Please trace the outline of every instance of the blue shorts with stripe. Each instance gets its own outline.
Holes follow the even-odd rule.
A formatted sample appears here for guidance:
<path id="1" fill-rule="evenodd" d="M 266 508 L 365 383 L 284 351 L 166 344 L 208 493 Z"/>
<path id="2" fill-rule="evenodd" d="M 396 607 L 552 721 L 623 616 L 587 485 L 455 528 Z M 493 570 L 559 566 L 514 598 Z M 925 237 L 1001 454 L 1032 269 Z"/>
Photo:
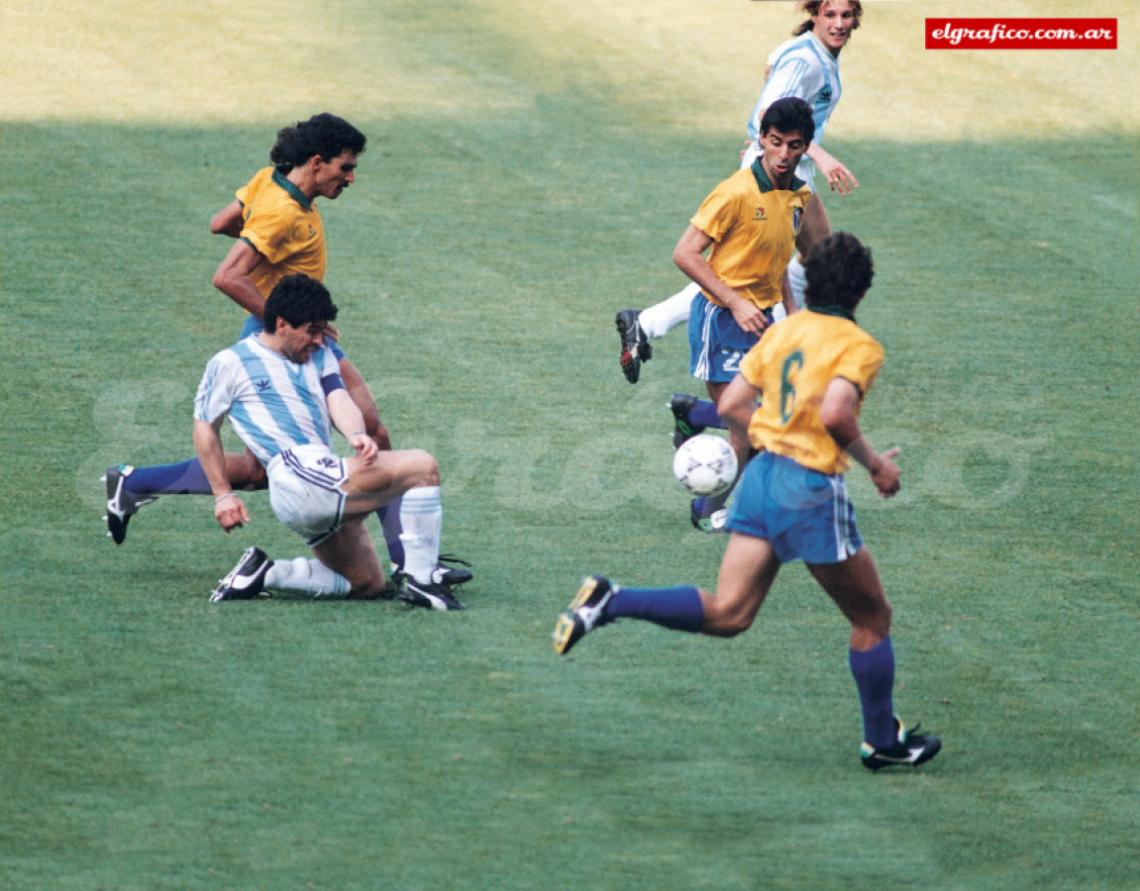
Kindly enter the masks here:
<path id="1" fill-rule="evenodd" d="M 263 331 L 264 327 L 262 320 L 252 315 L 248 315 L 243 325 L 239 337 L 240 341 L 251 335 Z M 334 339 L 326 337 L 325 342 L 336 358 L 339 363 L 345 359 L 345 354 Z"/>
<path id="2" fill-rule="evenodd" d="M 729 382 L 735 377 L 744 356 L 759 339 L 756 335 L 743 331 L 736 322 L 730 310 L 711 303 L 703 293 L 699 293 L 692 302 L 688 327 L 690 350 L 690 372 L 692 376 L 701 380 L 724 383 Z M 772 310 L 764 310 L 770 322 L 773 318 Z"/>
<path id="3" fill-rule="evenodd" d="M 856 525 L 854 508 L 848 499 L 843 475 L 822 473 L 805 467 L 791 459 L 762 451 L 749 462 L 738 484 L 727 522 L 728 530 L 767 540 L 782 563 L 798 560 L 811 564 L 831 564 L 846 561 L 860 549 L 862 541 Z"/>

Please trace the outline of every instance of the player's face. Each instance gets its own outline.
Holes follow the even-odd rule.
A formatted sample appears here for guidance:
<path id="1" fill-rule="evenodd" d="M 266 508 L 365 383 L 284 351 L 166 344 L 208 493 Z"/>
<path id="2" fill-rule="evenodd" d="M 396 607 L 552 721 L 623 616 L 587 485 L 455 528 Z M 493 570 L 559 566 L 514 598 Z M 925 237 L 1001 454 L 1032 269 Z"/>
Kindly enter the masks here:
<path id="1" fill-rule="evenodd" d="M 303 364 L 308 361 L 314 351 L 322 345 L 327 332 L 327 324 L 322 322 L 307 323 L 295 328 L 283 319 L 279 319 L 278 324 L 278 332 L 284 335 L 285 342 L 281 351 L 289 360 L 298 364 Z"/>
<path id="2" fill-rule="evenodd" d="M 813 32 L 818 40 L 834 55 L 838 54 L 848 40 L 854 23 L 855 13 L 849 0 L 826 0 L 821 5 L 817 14 L 812 16 Z"/>
<path id="3" fill-rule="evenodd" d="M 316 194 L 331 199 L 338 197 L 355 179 L 355 171 L 357 164 L 357 157 L 355 153 L 346 149 L 326 163 L 316 156 L 315 176 L 316 180 Z"/>
<path id="4" fill-rule="evenodd" d="M 762 164 L 774 185 L 787 185 L 795 169 L 809 146 L 798 130 L 785 133 L 771 126 L 768 131 L 760 136 L 760 144 L 763 151 Z"/>

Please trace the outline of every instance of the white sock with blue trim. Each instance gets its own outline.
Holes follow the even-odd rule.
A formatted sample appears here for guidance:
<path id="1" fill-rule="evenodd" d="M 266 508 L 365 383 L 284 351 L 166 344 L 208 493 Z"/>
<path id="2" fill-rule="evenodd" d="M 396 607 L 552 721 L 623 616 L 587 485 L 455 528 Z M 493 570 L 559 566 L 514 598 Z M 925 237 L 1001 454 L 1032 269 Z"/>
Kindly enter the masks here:
<path id="1" fill-rule="evenodd" d="M 432 575 L 438 563 L 438 559 L 442 522 L 442 510 L 439 486 L 424 486 L 411 489 L 403 495 L 400 508 L 400 518 L 403 529 L 400 539 L 404 547 L 404 571 L 418 582 L 428 584 L 432 583 Z"/>
<path id="2" fill-rule="evenodd" d="M 291 560 L 275 561 L 267 572 L 265 579 L 265 587 L 273 590 L 309 594 L 315 598 L 334 599 L 345 598 L 351 587 L 349 580 L 315 559 L 299 557 Z"/>

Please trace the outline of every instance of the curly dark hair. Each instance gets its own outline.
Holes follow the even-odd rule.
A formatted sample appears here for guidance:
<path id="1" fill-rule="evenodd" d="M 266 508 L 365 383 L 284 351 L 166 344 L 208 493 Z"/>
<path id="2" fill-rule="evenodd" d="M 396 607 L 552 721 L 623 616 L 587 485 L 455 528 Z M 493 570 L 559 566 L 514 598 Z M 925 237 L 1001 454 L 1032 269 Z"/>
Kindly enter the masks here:
<path id="1" fill-rule="evenodd" d="M 274 287 L 264 305 L 263 320 L 265 331 L 275 334 L 278 319 L 282 319 L 294 328 L 316 322 L 333 322 L 336 318 L 338 309 L 331 299 L 330 292 L 322 283 L 303 274 L 292 274 L 281 279 Z"/>
<path id="2" fill-rule="evenodd" d="M 796 5 L 810 16 L 815 17 L 827 0 L 798 0 Z M 863 10 L 861 0 L 850 0 L 853 13 L 852 32 L 860 27 Z M 810 17 L 791 32 L 795 36 L 799 36 L 813 29 L 814 23 Z"/>
<path id="3" fill-rule="evenodd" d="M 852 234 L 845 232 L 834 232 L 813 246 L 804 263 L 807 284 L 805 294 L 805 301 L 808 308 L 821 307 L 836 307 L 852 312 L 869 289 L 874 275 L 874 270 L 871 252 Z"/>
<path id="4" fill-rule="evenodd" d="M 366 137 L 359 130 L 342 118 L 328 113 L 320 113 L 291 127 L 285 127 L 278 132 L 276 142 L 270 152 L 270 161 L 282 173 L 288 173 L 292 168 L 305 164 L 312 156 L 317 155 L 326 163 L 346 149 L 358 155 L 365 150 Z"/>
<path id="5" fill-rule="evenodd" d="M 765 111 L 761 119 L 760 125 L 761 135 L 767 134 L 772 127 L 784 133 L 799 132 L 807 145 L 814 139 L 815 126 L 810 106 L 803 99 L 796 97 L 784 97 L 771 103 Z"/>

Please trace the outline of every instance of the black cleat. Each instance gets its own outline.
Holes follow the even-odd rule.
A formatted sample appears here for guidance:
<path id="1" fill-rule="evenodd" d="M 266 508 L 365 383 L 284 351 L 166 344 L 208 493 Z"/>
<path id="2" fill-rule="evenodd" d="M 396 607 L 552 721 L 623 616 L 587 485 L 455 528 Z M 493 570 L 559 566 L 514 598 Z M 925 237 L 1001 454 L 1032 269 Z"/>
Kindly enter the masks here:
<path id="1" fill-rule="evenodd" d="M 935 757 L 941 749 L 941 742 L 938 737 L 916 733 L 919 725 L 910 731 L 896 718 L 898 729 L 898 741 L 888 748 L 877 749 L 867 742 L 862 743 L 860 750 L 861 759 L 864 767 L 873 771 L 892 766 L 918 766 Z"/>
<path id="2" fill-rule="evenodd" d="M 228 575 L 221 580 L 210 596 L 210 602 L 219 602 L 227 600 L 253 599 L 263 593 L 266 574 L 273 563 L 261 549 L 252 546 L 245 550 L 241 558 Z"/>
<path id="3" fill-rule="evenodd" d="M 639 322 L 639 314 L 637 310 L 628 309 L 617 312 L 615 322 L 621 341 L 620 365 L 628 382 L 632 384 L 637 383 L 639 379 L 641 362 L 650 360 L 652 356 L 652 348 Z"/>
<path id="4" fill-rule="evenodd" d="M 107 467 L 105 475 L 100 479 L 106 484 L 106 512 L 105 519 L 109 535 L 117 545 L 122 544 L 125 539 L 130 516 L 136 513 L 140 507 L 156 500 L 155 496 L 138 496 L 126 491 L 124 484 L 126 479 L 134 470 L 132 466 L 125 464 Z"/>
<path id="5" fill-rule="evenodd" d="M 675 393 L 671 398 L 668 406 L 674 416 L 674 431 L 672 435 L 673 448 L 679 448 L 685 441 L 702 432 L 706 429 L 704 425 L 693 425 L 689 420 L 690 413 L 699 400 L 698 397 L 687 394 Z"/>
<path id="6" fill-rule="evenodd" d="M 603 610 L 617 589 L 603 576 L 588 576 L 583 582 L 567 610 L 559 616 L 552 637 L 554 648 L 557 653 L 564 655 L 586 634 L 595 628 L 600 622 Z"/>
<path id="7" fill-rule="evenodd" d="M 397 597 L 412 606 L 425 608 L 440 611 L 455 611 L 464 609 L 463 604 L 454 597 L 449 589 L 445 584 L 434 582 L 426 584 L 417 581 L 410 576 L 401 573 L 398 582 Z"/>

